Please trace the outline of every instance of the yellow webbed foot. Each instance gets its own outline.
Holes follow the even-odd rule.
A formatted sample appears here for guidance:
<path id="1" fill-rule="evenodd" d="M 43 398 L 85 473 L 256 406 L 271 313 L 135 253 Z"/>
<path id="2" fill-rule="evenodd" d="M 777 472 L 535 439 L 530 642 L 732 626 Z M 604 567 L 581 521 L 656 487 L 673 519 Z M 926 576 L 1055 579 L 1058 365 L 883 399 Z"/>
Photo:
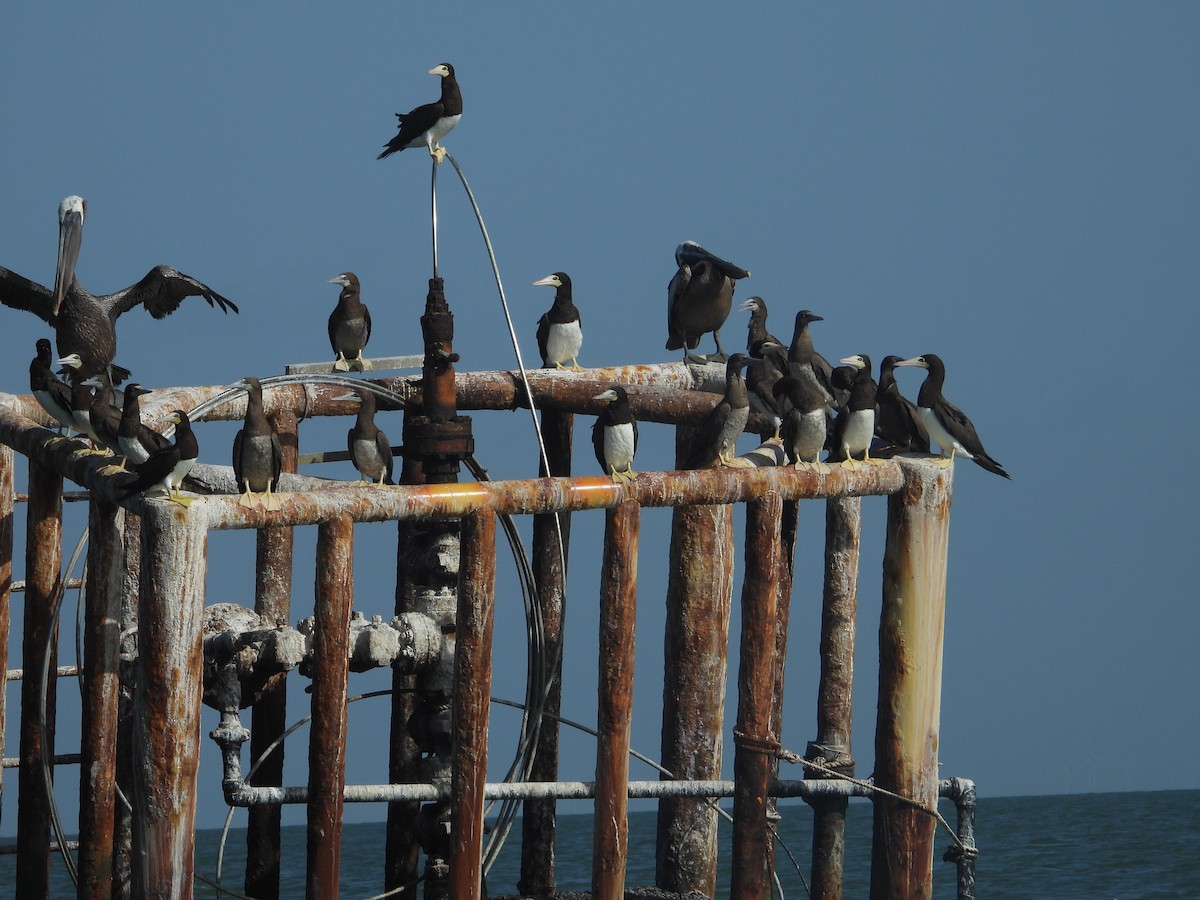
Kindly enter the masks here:
<path id="1" fill-rule="evenodd" d="M 444 161 L 447 151 L 440 146 L 430 147 L 430 153 L 437 163 L 440 164 Z"/>
<path id="2" fill-rule="evenodd" d="M 344 356 L 340 352 L 336 358 L 333 365 L 333 370 L 342 372 L 349 371 L 349 364 Z"/>
<path id="3" fill-rule="evenodd" d="M 575 358 L 572 358 L 571 363 L 572 361 L 571 369 L 572 371 L 579 372 L 584 371 L 583 367 L 580 366 Z"/>

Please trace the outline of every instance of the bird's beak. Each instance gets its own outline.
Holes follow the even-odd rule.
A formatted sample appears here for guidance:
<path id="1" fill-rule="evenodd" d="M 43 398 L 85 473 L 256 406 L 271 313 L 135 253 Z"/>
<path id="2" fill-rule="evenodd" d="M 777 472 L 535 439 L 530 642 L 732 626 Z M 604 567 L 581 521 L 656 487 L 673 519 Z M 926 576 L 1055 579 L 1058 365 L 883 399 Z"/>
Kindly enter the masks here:
<path id="1" fill-rule="evenodd" d="M 347 281 L 342 274 L 333 278 L 329 279 L 327 283 L 340 285 L 344 287 L 347 286 Z"/>
<path id="2" fill-rule="evenodd" d="M 592 400 L 616 400 L 616 393 L 610 389 L 605 391 L 600 394 L 593 397 Z"/>
<path id="3" fill-rule="evenodd" d="M 916 357 L 900 361 L 894 364 L 898 367 L 901 366 L 924 367 L 920 357 Z"/>
<path id="4" fill-rule="evenodd" d="M 55 281 L 53 313 L 57 316 L 66 293 L 74 281 L 76 265 L 81 243 L 83 213 L 77 210 L 70 210 L 61 217 Z"/>
<path id="5" fill-rule="evenodd" d="M 853 366 L 856 368 L 862 368 L 862 361 L 860 357 L 856 356 L 852 356 L 838 360 L 841 364 Z"/>
<path id="6" fill-rule="evenodd" d="M 428 70 L 427 74 L 432 75 L 438 75 L 440 76 L 444 74 L 442 63 Z"/>
<path id="7" fill-rule="evenodd" d="M 532 282 L 532 286 L 556 286 L 555 275 L 549 275 L 536 281 Z"/>
<path id="8" fill-rule="evenodd" d="M 751 312 L 755 310 L 757 301 L 751 298 L 742 302 L 739 306 L 739 311 L 744 312 Z"/>
<path id="9" fill-rule="evenodd" d="M 81 359 L 78 354 L 73 353 L 55 360 L 54 365 L 62 367 L 79 368 L 81 365 Z"/>

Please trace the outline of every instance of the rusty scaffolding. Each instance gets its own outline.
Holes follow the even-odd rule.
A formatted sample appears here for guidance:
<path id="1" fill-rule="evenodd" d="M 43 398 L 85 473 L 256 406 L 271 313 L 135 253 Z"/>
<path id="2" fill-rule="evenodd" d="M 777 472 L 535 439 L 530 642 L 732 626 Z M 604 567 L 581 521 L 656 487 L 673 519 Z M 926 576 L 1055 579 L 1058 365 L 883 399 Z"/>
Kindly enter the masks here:
<path id="1" fill-rule="evenodd" d="M 47 897 L 52 841 L 42 768 L 70 761 L 54 748 L 55 680 L 34 673 L 57 672 L 52 607 L 61 588 L 63 479 L 87 490 L 88 529 L 77 896 L 191 897 L 202 703 L 218 708 L 226 801 L 250 808 L 246 894 L 278 897 L 280 804 L 308 804 L 308 897 L 337 897 L 343 803 L 388 802 L 387 886 L 403 888 L 423 876 L 425 897 L 480 897 L 485 799 L 524 798 L 521 893 L 540 897 L 554 893 L 554 800 L 569 797 L 595 798 L 593 895 L 623 897 L 629 797 L 659 797 L 657 888 L 714 895 L 717 863 L 715 797 L 733 797 L 732 897 L 765 898 L 771 894 L 773 804 L 776 797 L 804 797 L 815 811 L 811 896 L 841 897 L 843 821 L 849 796 L 869 796 L 875 804 L 871 897 L 930 897 L 937 797 L 950 796 L 960 808 L 955 850 L 960 897 L 974 896 L 973 787 L 963 779 L 939 781 L 937 765 L 947 542 L 953 469 L 934 459 L 901 458 L 853 468 L 825 465 L 643 473 L 630 484 L 570 475 L 573 415 L 599 412 L 594 396 L 614 381 L 626 385 L 638 420 L 693 426 L 715 402 L 710 373 L 680 363 L 567 373 L 531 371 L 528 387 L 544 421 L 549 474 L 512 482 L 458 482 L 459 462 L 471 454 L 470 420 L 461 410 L 510 410 L 530 404 L 521 380 L 512 372 L 457 373 L 440 285 L 431 282 L 422 377 L 375 380 L 405 400 L 403 485 L 384 489 L 288 475 L 276 510 L 240 506 L 229 468 L 199 464 L 192 473 L 200 494 L 188 508 L 161 499 L 118 500 L 122 476 L 103 472 L 104 459 L 74 454 L 30 396 L 0 395 L 0 653 L 6 653 L 11 593 L 16 453 L 28 463 L 16 895 Z M 569 513 L 601 510 L 606 517 L 601 571 L 596 776 L 591 783 L 557 781 L 558 680 L 551 672 L 534 770 L 523 783 L 486 784 L 497 518 L 535 516 L 533 565 L 549 657 L 559 662 Z M 803 779 L 780 778 L 783 677 L 798 501 L 826 502 L 826 552 L 817 733 L 807 746 Z M 673 507 L 661 761 L 674 777 L 652 782 L 629 781 L 640 511 L 648 507 Z M 874 777 L 855 781 L 849 734 L 861 500 L 865 495 L 888 495 Z M 349 672 L 389 664 L 394 672 L 389 785 L 347 785 L 344 756 Z M 398 522 L 397 607 L 391 623 L 353 616 L 353 524 Z M 255 760 L 284 730 L 287 671 L 297 665 L 311 680 L 308 784 L 289 788 L 273 762 L 243 777 L 239 751 L 248 740 Z M 204 605 L 209 531 L 258 529 L 255 610 Z M 300 420 L 347 414 L 338 387 L 299 383 L 271 389 L 266 405 L 295 474 Z M 746 505 L 736 723 L 728 729 L 722 718 L 735 551 L 732 509 Z M 314 617 L 293 629 L 289 624 L 293 528 L 318 528 Z M 223 388 L 193 387 L 159 390 L 143 399 L 144 418 L 151 423 L 173 408 L 193 409 Z M 208 419 L 241 419 L 245 400 L 232 400 L 209 413 Z M 727 733 L 733 752 L 733 781 L 720 780 Z"/>

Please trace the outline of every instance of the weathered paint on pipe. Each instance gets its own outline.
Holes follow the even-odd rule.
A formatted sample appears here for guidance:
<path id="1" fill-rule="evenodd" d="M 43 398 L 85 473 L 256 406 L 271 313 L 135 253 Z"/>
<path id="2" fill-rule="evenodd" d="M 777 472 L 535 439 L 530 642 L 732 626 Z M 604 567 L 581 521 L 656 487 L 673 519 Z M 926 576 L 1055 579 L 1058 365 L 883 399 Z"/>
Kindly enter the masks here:
<path id="1" fill-rule="evenodd" d="M 78 897 L 106 900 L 111 897 L 116 806 L 116 774 L 121 618 L 124 579 L 125 511 L 108 501 L 96 500 L 89 507 L 87 586 L 83 640 L 84 650 L 79 830 Z"/>
<path id="2" fill-rule="evenodd" d="M 901 459 L 900 464 L 906 479 L 902 490 L 889 498 L 880 631 L 879 697 L 875 752 L 876 785 L 914 801 L 926 810 L 935 810 L 938 793 L 938 748 L 949 516 L 953 468 L 938 461 Z M 935 820 L 929 813 L 881 796 L 874 799 L 871 887 L 871 900 L 915 900 L 931 897 Z"/>
<path id="3" fill-rule="evenodd" d="M 495 599 L 495 546 L 496 516 L 489 511 L 481 511 L 462 520 L 461 558 L 454 669 L 454 702 L 450 826 L 451 830 L 449 891 L 454 900 L 478 900 L 482 891 L 482 844 L 484 829 L 484 789 L 487 771 L 488 729 L 492 674 L 492 645 Z"/>
<path id="4" fill-rule="evenodd" d="M 49 670 L 54 671 L 57 654 L 57 628 L 52 618 L 52 607 L 60 574 L 62 529 L 61 510 L 62 477 L 39 459 L 30 458 L 28 470 L 29 499 L 27 511 L 26 563 L 27 583 L 24 599 L 23 666 L 33 676 L 21 681 L 20 759 L 17 834 L 18 854 L 15 881 L 17 896 L 34 898 L 49 896 L 49 846 L 50 815 L 45 793 L 42 759 L 54 755 L 56 679 L 50 678 L 45 687 L 46 728 L 39 725 L 39 711 L 42 701 L 41 674 L 49 642 Z"/>
<path id="5" fill-rule="evenodd" d="M 125 569 L 121 598 L 121 633 L 126 636 L 122 643 L 122 653 L 129 659 L 135 659 L 136 632 L 140 593 L 141 561 L 141 517 L 125 510 L 124 551 Z M 126 799 L 134 795 L 133 709 L 133 685 L 124 681 L 119 685 L 117 736 L 117 785 Z M 132 828 L 132 812 L 126 803 L 118 803 L 115 813 L 114 846 L 114 881 L 113 900 L 129 900 L 132 896 Z"/>
<path id="6" fill-rule="evenodd" d="M 142 549 L 138 644 L 138 686 L 134 701 L 133 892 L 135 897 L 189 900 L 193 897 L 194 839 L 203 680 L 202 628 L 208 527 L 203 506 L 185 509 L 167 499 L 142 503 Z"/>
<path id="7" fill-rule="evenodd" d="M 638 551 L 640 508 L 630 502 L 607 511 L 600 585 L 599 662 L 595 816 L 593 821 L 592 897 L 596 900 L 621 900 L 624 896 L 628 844 L 627 789 L 632 718 Z"/>
<path id="8" fill-rule="evenodd" d="M 561 703 L 562 642 L 566 575 L 564 564 L 569 551 L 570 515 L 549 513 L 534 516 L 532 561 L 542 622 L 545 653 L 551 662 L 534 761 L 530 771 L 530 779 L 536 781 L 555 781 L 558 776 L 559 715 Z M 553 799 L 525 800 L 522 816 L 521 870 L 517 890 L 524 896 L 543 897 L 551 895 L 555 888 L 555 861 L 556 807 Z M 541 425 L 550 471 L 540 474 L 563 477 L 570 475 L 574 415 L 568 412 L 543 412 Z"/>
<path id="9" fill-rule="evenodd" d="M 313 642 L 311 709 L 312 713 L 309 744 L 309 798 L 307 828 L 307 863 L 306 896 L 311 900 L 338 896 L 347 723 L 347 707 L 349 622 L 353 598 L 353 522 L 345 515 L 321 525 L 318 531 L 314 612 L 316 620 Z"/>
<path id="10" fill-rule="evenodd" d="M 0 672 L 7 672 L 10 625 L 10 606 L 12 589 L 14 528 L 13 522 L 14 500 L 14 454 L 11 448 L 0 444 Z M 0 690 L 0 757 L 5 748 L 7 705 L 7 690 Z M 3 795 L 3 775 L 0 771 L 0 800 Z M 2 812 L 0 812 L 0 823 L 2 823 Z"/>
<path id="11" fill-rule="evenodd" d="M 770 897 L 769 846 L 772 839 L 768 828 L 767 803 L 773 751 L 778 749 L 778 736 L 770 731 L 774 702 L 778 583 L 782 560 L 781 524 L 782 498 L 775 492 L 746 504 L 746 560 L 741 603 L 742 612 L 738 683 L 739 695 L 734 767 L 735 782 L 732 865 L 730 895 L 733 900 L 753 900 Z"/>
<path id="12" fill-rule="evenodd" d="M 784 700 L 791 602 L 792 598 L 796 542 L 799 524 L 800 500 L 789 500 L 782 504 L 780 531 L 781 549 L 776 610 L 776 649 L 774 687 L 770 731 L 783 740 L 784 710 Z M 768 823 L 773 827 L 781 818 L 777 810 L 777 798 L 768 797 Z M 768 844 L 768 867 L 774 871 L 777 846 L 774 840 Z M 770 776 L 772 780 L 777 779 L 780 771 L 780 758 L 771 758 L 770 763 Z"/>
<path id="13" fill-rule="evenodd" d="M 290 527 L 266 527 L 258 531 L 256 539 L 255 611 L 268 622 L 285 623 L 290 620 L 290 599 L 292 583 L 293 531 Z M 244 886 L 246 893 L 261 900 L 275 900 L 279 897 L 281 809 L 269 806 L 251 809 L 247 819 L 246 840 L 247 856 Z M 252 765 L 286 729 L 286 676 L 282 673 L 268 680 L 254 706 L 251 723 L 250 758 Z M 282 471 L 292 473 L 296 472 L 298 449 L 298 424 L 295 412 L 282 408 L 270 419 L 282 447 Z M 255 785 L 282 785 L 285 744 L 281 742 L 273 752 L 260 763 L 253 778 Z"/>
<path id="14" fill-rule="evenodd" d="M 728 637 L 734 571 L 733 508 L 729 505 L 693 505 L 673 509 L 666 604 L 662 735 L 660 763 L 678 779 L 715 779 L 721 775 Z M 717 815 L 711 804 L 700 798 L 679 798 L 660 801 L 657 820 L 656 887 L 679 894 L 695 891 L 714 896 L 717 865 Z"/>
<path id="15" fill-rule="evenodd" d="M 943 856 L 944 861 L 954 861 L 957 868 L 957 900 L 975 900 L 975 861 L 978 855 L 974 835 L 974 820 L 976 808 L 976 791 L 974 782 L 969 779 L 956 777 L 943 780 L 939 786 L 939 796 L 950 798 L 955 804 L 957 816 L 956 830 L 959 843 L 951 846 Z"/>
<path id="16" fill-rule="evenodd" d="M 826 510 L 825 566 L 820 643 L 821 670 L 817 701 L 817 738 L 809 744 L 807 757 L 817 758 L 846 775 L 854 775 L 854 762 L 851 756 L 852 697 L 858 567 L 861 525 L 861 498 L 829 498 Z M 843 796 L 815 800 L 810 895 L 821 900 L 841 900 L 845 849 L 844 835 L 847 800 Z M 806 777 L 819 779 L 829 777 L 819 770 L 810 769 Z"/>

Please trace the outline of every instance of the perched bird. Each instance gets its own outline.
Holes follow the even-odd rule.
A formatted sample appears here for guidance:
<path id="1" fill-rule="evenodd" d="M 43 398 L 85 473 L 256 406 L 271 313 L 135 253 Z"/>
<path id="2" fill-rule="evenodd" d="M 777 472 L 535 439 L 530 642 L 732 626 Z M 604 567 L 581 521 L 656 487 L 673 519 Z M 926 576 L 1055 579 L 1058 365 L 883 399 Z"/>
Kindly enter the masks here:
<path id="1" fill-rule="evenodd" d="M 694 469 L 706 467 L 715 462 L 725 466 L 729 466 L 736 455 L 736 441 L 745 428 L 749 415 L 749 400 L 746 382 L 741 370 L 751 361 L 747 354 L 735 353 L 729 357 L 726 367 L 725 392 L 723 397 L 713 408 L 693 433 L 690 448 L 683 461 L 683 469 Z"/>
<path id="2" fill-rule="evenodd" d="M 678 268 L 668 287 L 668 338 L 665 349 L 671 350 L 684 349 L 686 359 L 692 358 L 690 352 L 698 345 L 702 334 L 712 332 L 717 349 L 716 359 L 723 360 L 727 358 L 720 344 L 719 331 L 731 312 L 735 280 L 751 276 L 750 272 L 710 253 L 692 241 L 685 241 L 676 248 L 675 257 Z"/>
<path id="3" fill-rule="evenodd" d="M 768 343 L 783 346 L 783 342 L 768 332 L 766 325 L 768 310 L 765 302 L 760 296 L 751 296 L 738 307 L 742 311 L 749 311 L 751 315 L 748 324 L 747 350 L 751 357 L 761 357 L 763 345 Z"/>
<path id="4" fill-rule="evenodd" d="M 353 464 L 365 482 L 381 485 L 393 485 L 393 455 L 387 435 L 377 427 L 374 420 L 377 404 L 375 394 L 367 389 L 338 396 L 337 400 L 358 400 L 360 404 L 355 425 L 350 428 L 347 435 L 348 448 Z"/>
<path id="5" fill-rule="evenodd" d="M 564 369 L 564 363 L 570 361 L 572 370 L 581 371 L 576 359 L 582 344 L 581 317 L 572 300 L 572 284 L 569 276 L 562 272 L 556 272 L 534 282 L 532 286 L 554 286 L 556 290 L 554 301 L 550 309 L 538 320 L 537 341 L 544 368 Z"/>
<path id="6" fill-rule="evenodd" d="M 851 381 L 848 400 L 839 413 L 836 425 L 836 438 L 833 455 L 851 469 L 856 466 L 855 456 L 862 453 L 863 461 L 870 462 L 870 447 L 874 435 L 877 386 L 872 376 L 870 359 L 865 355 L 855 355 L 839 361 L 855 370 Z"/>
<path id="7" fill-rule="evenodd" d="M 342 286 L 337 305 L 328 318 L 328 333 L 331 346 L 335 354 L 334 371 L 363 371 L 363 351 L 371 336 L 371 318 L 369 310 L 360 300 L 360 281 L 353 272 L 344 272 L 327 282 Z"/>
<path id="8" fill-rule="evenodd" d="M 255 376 L 245 376 L 240 383 L 247 391 L 247 406 L 243 426 L 236 435 L 233 446 L 232 461 L 236 483 L 242 491 L 238 504 L 251 509 L 255 504 L 254 494 L 265 494 L 265 505 L 267 510 L 278 508 L 271 489 L 277 488 L 282 466 L 282 449 L 279 439 L 264 412 L 261 383 Z"/>
<path id="9" fill-rule="evenodd" d="M 60 235 L 54 291 L 0 267 L 0 302 L 9 307 L 28 311 L 54 326 L 59 356 L 79 355 L 80 365 L 70 376 L 73 380 L 81 380 L 108 372 L 114 385 L 129 377 L 128 369 L 112 365 L 116 354 L 116 320 L 121 314 L 141 305 L 157 320 L 174 312 L 186 297 L 201 296 L 212 306 L 218 306 L 223 312 L 238 311 L 237 306 L 202 283 L 168 266 L 157 266 L 136 284 L 110 295 L 96 296 L 86 291 L 75 278 L 75 269 L 81 242 L 81 232 L 86 213 L 86 201 L 75 195 L 62 200 L 59 211 Z"/>
<path id="10" fill-rule="evenodd" d="M 93 433 L 105 450 L 114 454 L 120 455 L 117 433 L 120 425 L 121 411 L 111 403 L 112 390 L 106 379 L 101 378 L 96 386 L 88 412 L 89 420 Z M 124 469 L 124 460 L 121 466 L 112 467 Z"/>
<path id="11" fill-rule="evenodd" d="M 638 475 L 631 467 L 636 453 L 638 437 L 637 423 L 630 408 L 627 395 L 623 387 L 615 385 L 591 399 L 608 402 L 593 426 L 592 437 L 596 458 L 602 469 L 614 482 L 631 481 Z"/>
<path id="12" fill-rule="evenodd" d="M 812 381 L 816 386 L 835 400 L 835 406 L 840 406 L 830 380 L 832 366 L 820 353 L 815 350 L 808 326 L 813 322 L 824 321 L 822 317 L 806 309 L 796 314 L 793 337 L 788 349 L 789 374 Z"/>
<path id="13" fill-rule="evenodd" d="M 75 424 L 70 405 L 71 387 L 56 376 L 53 370 L 53 358 L 51 344 L 47 338 L 41 338 L 36 341 L 36 355 L 30 364 L 30 388 L 32 394 L 45 411 L 65 428 L 67 437 Z"/>
<path id="14" fill-rule="evenodd" d="M 181 410 L 174 410 L 165 420 L 176 425 L 174 443 L 151 454 L 145 463 L 135 467 L 138 476 L 119 493 L 120 499 L 126 499 L 135 495 L 160 490 L 167 494 L 167 498 L 185 507 L 193 501 L 182 495 L 181 484 L 198 457 L 198 443 L 193 432 L 187 413 Z"/>
<path id="15" fill-rule="evenodd" d="M 75 429 L 88 439 L 93 445 L 93 451 L 83 450 L 76 452 L 84 454 L 91 452 L 106 454 L 106 450 L 102 449 L 102 443 L 95 433 L 91 423 L 90 410 L 93 400 L 93 392 L 91 387 L 87 382 L 77 381 L 72 384 L 70 405 Z"/>
<path id="16" fill-rule="evenodd" d="M 789 461 L 799 468 L 807 464 L 817 462 L 827 439 L 827 408 L 830 399 L 810 380 L 788 375 L 778 379 L 772 388 L 774 395 L 787 400 L 781 428 L 784 448 Z"/>
<path id="17" fill-rule="evenodd" d="M 778 437 L 783 420 L 788 407 L 788 400 L 785 392 L 775 392 L 774 387 L 779 380 L 788 374 L 787 348 L 781 344 L 765 341 L 759 345 L 759 358 L 753 359 L 747 367 L 746 379 L 751 410 L 769 416 L 773 421 L 772 435 Z"/>
<path id="18" fill-rule="evenodd" d="M 916 405 L 902 395 L 894 375 L 894 367 L 900 360 L 900 356 L 890 355 L 882 359 L 877 387 L 875 432 L 881 446 L 878 455 L 889 456 L 907 452 L 928 454 L 930 450 L 929 436 L 920 421 Z"/>
<path id="19" fill-rule="evenodd" d="M 377 158 L 382 159 L 392 154 L 411 147 L 426 146 L 431 156 L 440 164 L 447 152 L 438 144 L 458 123 L 463 111 L 462 97 L 453 66 L 448 63 L 442 63 L 429 70 L 428 74 L 441 76 L 441 97 L 437 102 L 421 105 L 406 113 L 396 113 L 399 126 L 398 134 L 389 141 Z"/>
<path id="20" fill-rule="evenodd" d="M 170 445 L 170 440 L 160 433 L 148 427 L 141 421 L 139 397 L 150 392 L 135 383 L 127 384 L 124 390 L 124 399 L 117 435 L 117 442 L 121 453 L 126 461 L 135 466 L 145 463 L 152 454 Z"/>
<path id="21" fill-rule="evenodd" d="M 986 453 L 973 425 L 964 413 L 943 397 L 942 391 L 945 375 L 944 363 L 937 355 L 927 354 L 898 362 L 895 366 L 912 366 L 928 369 L 928 374 L 919 391 L 917 405 L 919 416 L 931 439 L 938 444 L 942 456 L 952 460 L 955 455 L 974 461 L 986 470 L 1007 478 L 1011 478 L 1001 465 Z"/>

